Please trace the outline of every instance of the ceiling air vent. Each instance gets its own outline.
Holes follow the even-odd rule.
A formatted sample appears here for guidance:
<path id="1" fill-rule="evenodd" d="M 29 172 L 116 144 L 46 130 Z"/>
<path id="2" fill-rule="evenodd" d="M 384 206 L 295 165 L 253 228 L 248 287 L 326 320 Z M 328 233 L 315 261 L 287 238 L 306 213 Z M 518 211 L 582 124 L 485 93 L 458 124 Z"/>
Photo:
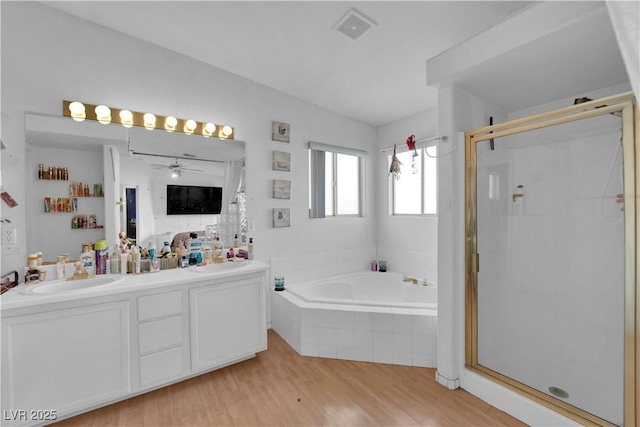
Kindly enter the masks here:
<path id="1" fill-rule="evenodd" d="M 353 41 L 356 41 L 362 37 L 373 28 L 376 24 L 372 21 L 356 11 L 352 9 L 338 22 L 334 28 L 336 30 Z"/>

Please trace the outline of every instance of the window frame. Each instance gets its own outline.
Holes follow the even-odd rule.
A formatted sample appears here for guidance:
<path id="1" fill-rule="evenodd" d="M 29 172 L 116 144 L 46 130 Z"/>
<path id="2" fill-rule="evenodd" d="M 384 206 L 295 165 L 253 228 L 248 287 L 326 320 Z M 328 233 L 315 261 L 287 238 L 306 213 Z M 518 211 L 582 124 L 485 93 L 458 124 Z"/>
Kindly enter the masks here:
<path id="1" fill-rule="evenodd" d="M 388 181 L 388 206 L 389 216 L 394 217 L 437 217 L 439 212 L 438 195 L 438 170 L 439 166 L 437 150 L 437 146 L 433 145 L 430 145 L 417 148 L 420 154 L 421 170 L 420 185 L 421 189 L 420 193 L 421 197 L 421 213 L 395 213 L 396 181 L 395 177 L 391 176 Z M 425 160 L 427 156 L 426 151 L 429 148 L 433 148 L 436 152 L 429 155 L 434 157 L 435 165 L 435 213 L 425 213 L 426 204 L 425 189 Z M 396 149 L 396 153 L 399 154 L 413 151 L 404 146 Z M 387 171 L 389 168 L 391 160 L 393 154 L 388 154 L 386 159 Z M 401 174 L 400 179 L 403 179 Z"/>
<path id="2" fill-rule="evenodd" d="M 309 142 L 309 218 L 352 218 L 365 217 L 365 194 L 366 158 L 368 154 L 366 151 L 313 142 Z M 339 206 L 338 199 L 339 195 L 338 158 L 338 154 L 354 156 L 358 161 L 358 213 L 354 214 L 339 214 Z M 332 175 L 331 179 L 332 191 L 332 212 L 327 214 L 324 200 L 325 194 L 325 185 L 324 183 L 326 167 L 326 160 L 317 161 L 313 156 L 326 157 L 329 152 L 332 164 Z M 317 169 L 322 166 L 324 169 L 321 174 Z M 322 196 L 316 195 L 318 191 L 322 191 Z M 314 151 L 323 155 L 313 154 Z"/>

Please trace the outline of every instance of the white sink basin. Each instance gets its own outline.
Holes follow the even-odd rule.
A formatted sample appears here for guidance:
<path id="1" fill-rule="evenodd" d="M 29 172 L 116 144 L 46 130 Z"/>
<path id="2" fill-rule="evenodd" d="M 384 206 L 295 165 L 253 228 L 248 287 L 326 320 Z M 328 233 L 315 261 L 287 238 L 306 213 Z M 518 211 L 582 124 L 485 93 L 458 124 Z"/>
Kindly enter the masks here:
<path id="1" fill-rule="evenodd" d="M 247 260 L 248 261 L 218 263 L 218 264 L 213 263 L 202 266 L 198 266 L 190 267 L 186 270 L 193 272 L 200 273 L 211 273 L 231 269 L 235 269 L 247 266 L 251 264 L 251 261 Z"/>
<path id="2" fill-rule="evenodd" d="M 115 283 L 123 279 L 120 277 L 116 277 L 106 276 L 88 279 L 76 280 L 65 280 L 45 281 L 45 282 L 33 285 L 27 285 L 23 290 L 22 288 L 21 293 L 29 295 L 33 295 L 54 294 L 64 292 L 78 291 L 84 289 L 90 289 Z"/>

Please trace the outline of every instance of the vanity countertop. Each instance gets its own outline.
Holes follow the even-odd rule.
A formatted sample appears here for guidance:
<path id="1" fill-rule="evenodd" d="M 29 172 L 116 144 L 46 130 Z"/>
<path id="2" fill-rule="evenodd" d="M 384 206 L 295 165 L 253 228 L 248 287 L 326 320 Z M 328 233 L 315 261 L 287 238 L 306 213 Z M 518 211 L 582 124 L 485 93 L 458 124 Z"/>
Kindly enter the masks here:
<path id="1" fill-rule="evenodd" d="M 80 281 L 73 281 L 74 285 L 86 280 L 87 288 L 77 287 L 73 289 L 39 293 L 34 292 L 37 285 L 42 288 L 55 284 L 70 283 L 58 280 L 48 281 L 33 285 L 21 284 L 4 293 L 0 298 L 0 307 L 4 318 L 7 314 L 7 310 L 26 308 L 34 308 L 41 305 L 99 297 L 106 297 L 131 292 L 144 291 L 188 283 L 209 281 L 269 271 L 269 266 L 261 261 L 253 260 L 241 262 L 236 265 L 230 263 L 220 264 L 212 264 L 201 267 L 177 268 L 150 273 L 102 275 L 94 279 L 87 279 Z M 101 280 L 108 281 L 113 278 L 113 282 L 98 286 L 91 286 L 93 280 Z"/>

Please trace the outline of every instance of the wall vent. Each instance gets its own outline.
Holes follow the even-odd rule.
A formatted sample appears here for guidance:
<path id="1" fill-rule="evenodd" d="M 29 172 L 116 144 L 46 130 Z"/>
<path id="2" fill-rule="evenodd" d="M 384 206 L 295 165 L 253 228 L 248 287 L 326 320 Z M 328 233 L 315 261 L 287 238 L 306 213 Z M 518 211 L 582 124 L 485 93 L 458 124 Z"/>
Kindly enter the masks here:
<path id="1" fill-rule="evenodd" d="M 353 41 L 357 41 L 372 29 L 376 24 L 371 20 L 367 18 L 353 9 L 352 8 L 334 27 L 334 29 L 348 38 Z"/>

